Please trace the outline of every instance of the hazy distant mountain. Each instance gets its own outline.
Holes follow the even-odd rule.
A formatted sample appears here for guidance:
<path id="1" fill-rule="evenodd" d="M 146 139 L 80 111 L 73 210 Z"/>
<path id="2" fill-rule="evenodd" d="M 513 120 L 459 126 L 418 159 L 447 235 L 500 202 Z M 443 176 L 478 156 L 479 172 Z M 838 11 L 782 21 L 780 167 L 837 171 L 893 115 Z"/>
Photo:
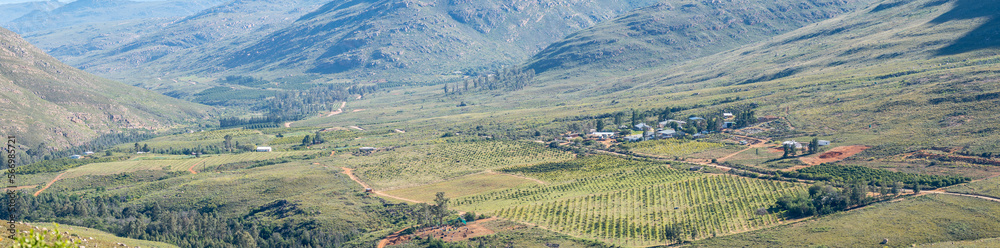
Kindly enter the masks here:
<path id="1" fill-rule="evenodd" d="M 62 28 L 84 24 L 152 18 L 179 17 L 190 15 L 221 2 L 221 0 L 174 0 L 150 2 L 141 2 L 125 0 L 78 0 L 47 11 L 37 11 L 29 13 L 8 22 L 4 27 L 21 34 Z"/>
<path id="2" fill-rule="evenodd" d="M 0 2 L 0 26 L 2 26 L 8 22 L 35 11 L 41 11 L 43 12 L 55 9 L 63 5 L 63 3 L 53 0 L 51 1 L 38 1 L 30 2 L 8 3 Z"/>
<path id="3" fill-rule="evenodd" d="M 0 119 L 5 120 L 0 126 L 0 133 L 17 135 L 25 143 L 45 142 L 51 146 L 62 147 L 81 144 L 101 134 L 130 129 L 156 130 L 168 128 L 184 123 L 193 123 L 207 116 L 208 107 L 171 98 L 150 91 L 101 78 L 64 64 L 23 40 L 16 34 L 0 27 L 0 88 L 6 89 L 0 92 Z"/>
<path id="4" fill-rule="evenodd" d="M 626 70 L 675 63 L 712 54 L 762 40 L 869 5 L 877 0 L 794 0 L 788 1 L 750 0 L 746 1 L 668 1 L 627 13 L 620 17 L 573 34 L 538 53 L 528 63 L 527 67 L 542 72 L 555 68 L 576 68 L 582 71 L 600 69 Z"/>
<path id="5" fill-rule="evenodd" d="M 516 64 L 569 33 L 585 28 L 629 10 L 653 4 L 654 0 L 546 1 L 523 1 L 513 4 L 506 1 L 492 0 L 424 2 L 408 0 L 335 1 L 331 2 L 276 0 L 272 1 L 233 1 L 185 18 L 154 32 L 113 48 L 103 49 L 67 61 L 90 72 L 166 91 L 191 85 L 162 85 L 156 77 L 248 75 L 272 76 L 302 73 L 328 74 L 332 77 L 359 79 L 429 80 L 454 71 L 467 71 Z"/>

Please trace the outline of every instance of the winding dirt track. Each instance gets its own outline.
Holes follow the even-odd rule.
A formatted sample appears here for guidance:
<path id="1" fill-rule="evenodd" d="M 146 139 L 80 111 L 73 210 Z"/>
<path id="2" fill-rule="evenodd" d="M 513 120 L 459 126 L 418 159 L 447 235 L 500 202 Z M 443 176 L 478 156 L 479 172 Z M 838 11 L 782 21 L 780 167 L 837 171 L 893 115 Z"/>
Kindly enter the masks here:
<path id="1" fill-rule="evenodd" d="M 33 194 L 35 196 L 37 196 L 42 192 L 47 189 L 54 183 L 59 180 L 62 176 L 68 172 L 69 171 L 64 171 L 58 175 L 53 179 L 44 187 Z"/>
<path id="2" fill-rule="evenodd" d="M 189 166 L 188 171 L 192 173 L 193 174 L 197 174 L 197 172 L 193 170 L 198 164 L 203 164 L 204 162 L 207 158 L 206 158 L 194 164 L 190 167 Z"/>
<path id="3" fill-rule="evenodd" d="M 356 182 L 364 188 L 367 189 L 371 189 L 371 187 L 362 181 L 357 177 L 353 174 L 353 169 L 345 167 L 340 168 L 343 169 L 343 173 L 349 176 L 352 180 Z M 421 201 L 390 195 L 380 191 L 371 191 L 377 195 L 404 201 L 415 203 L 422 203 Z"/>

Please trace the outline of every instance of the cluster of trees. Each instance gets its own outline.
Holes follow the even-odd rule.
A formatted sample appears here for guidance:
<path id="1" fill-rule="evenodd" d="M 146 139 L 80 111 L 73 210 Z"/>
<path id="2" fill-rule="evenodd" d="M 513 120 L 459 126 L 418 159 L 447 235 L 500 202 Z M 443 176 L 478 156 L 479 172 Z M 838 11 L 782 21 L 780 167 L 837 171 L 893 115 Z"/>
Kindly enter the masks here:
<path id="1" fill-rule="evenodd" d="M 475 77 L 455 84 L 444 84 L 443 89 L 445 94 L 452 94 L 464 92 L 472 90 L 510 90 L 514 91 L 522 89 L 529 84 L 535 76 L 535 72 L 533 69 L 523 70 L 519 68 L 512 68 L 508 69 L 500 69 L 487 75 Z"/>
<path id="2" fill-rule="evenodd" d="M 920 187 L 916 185 L 929 186 L 935 188 L 943 187 L 968 182 L 972 179 L 961 176 L 953 176 L 931 175 L 897 172 L 854 165 L 842 165 L 822 164 L 790 172 L 778 172 L 786 177 L 810 180 L 816 180 L 829 181 L 835 183 L 858 181 L 872 182 L 873 185 L 884 186 L 888 186 L 892 185 L 896 182 L 901 182 L 907 185 L 915 185 L 911 187 Z"/>
<path id="3" fill-rule="evenodd" d="M 899 195 L 902 191 L 902 183 L 897 182 L 890 187 L 871 186 L 860 183 L 853 184 L 843 189 L 839 189 L 828 185 L 817 184 L 812 186 L 808 189 L 808 193 L 799 191 L 795 193 L 778 199 L 772 211 L 783 211 L 786 216 L 790 218 L 800 218 L 817 215 L 825 215 L 855 207 L 864 206 L 882 199 L 887 199 Z M 875 193 L 874 197 L 869 195 L 870 192 Z"/>
<path id="4" fill-rule="evenodd" d="M 54 147 L 50 147 L 47 143 L 18 140 L 19 144 L 34 144 L 25 149 L 17 149 L 15 156 L 15 163 L 19 165 L 26 165 L 40 162 L 45 160 L 62 159 L 75 154 L 82 154 L 87 151 L 97 151 L 120 144 L 135 142 L 155 138 L 155 134 L 144 132 L 132 131 L 130 132 L 124 132 L 107 134 L 96 137 L 95 139 L 83 145 L 58 150 Z M 8 154 L 6 149 L 0 149 L 0 154 L 6 159 Z"/>
<path id="5" fill-rule="evenodd" d="M 250 76 L 227 76 L 217 80 L 217 82 L 227 84 L 232 84 L 245 86 L 256 87 L 266 84 L 271 83 L 268 81 L 263 79 Z"/>
<path id="6" fill-rule="evenodd" d="M 376 85 L 353 85 L 347 88 L 347 93 L 353 95 L 359 95 L 363 96 L 368 94 L 377 92 L 380 88 L 378 84 L 374 84 Z"/>
<path id="7" fill-rule="evenodd" d="M 23 221 L 36 222 L 57 222 L 93 228 L 109 232 L 118 236 L 164 242 L 184 247 L 262 247 L 341 247 L 365 232 L 368 227 L 351 224 L 328 226 L 307 218 L 285 218 L 280 221 L 262 221 L 259 214 L 238 215 L 234 217 L 227 217 L 210 209 L 196 210 L 173 210 L 162 207 L 157 203 L 142 205 L 133 205 L 123 197 L 86 197 L 61 193 L 47 193 L 36 197 L 19 191 L 16 211 Z M 395 218 L 386 222 L 405 222 L 413 217 L 412 205 L 395 205 L 382 203 L 367 210 L 386 218 Z M 9 216 L 8 208 L 1 208 L 0 215 Z"/>
<path id="8" fill-rule="evenodd" d="M 293 117 L 283 114 L 268 114 L 268 115 L 257 117 L 242 118 L 238 117 L 225 117 L 219 119 L 219 124 L 221 128 L 244 126 L 252 125 L 257 124 L 280 124 L 287 121 L 293 121 L 299 119 L 298 115 Z"/>
<path id="9" fill-rule="evenodd" d="M 313 136 L 307 135 L 303 138 L 301 145 L 303 146 L 307 146 L 316 144 L 320 144 L 325 143 L 325 139 L 318 130 L 317 130 Z"/>

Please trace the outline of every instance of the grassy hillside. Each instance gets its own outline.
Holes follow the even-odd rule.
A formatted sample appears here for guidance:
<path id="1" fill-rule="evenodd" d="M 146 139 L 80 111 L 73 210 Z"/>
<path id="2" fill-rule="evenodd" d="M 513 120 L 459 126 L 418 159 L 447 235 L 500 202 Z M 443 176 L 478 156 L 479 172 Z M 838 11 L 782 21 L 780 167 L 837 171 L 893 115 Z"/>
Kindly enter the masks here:
<path id="1" fill-rule="evenodd" d="M 789 247 L 877 247 L 883 239 L 889 239 L 889 247 L 899 247 L 947 241 L 975 240 L 1000 236 L 1000 226 L 997 225 L 999 205 L 993 202 L 972 198 L 944 195 L 927 195 L 907 199 L 902 201 L 881 203 L 862 209 L 836 214 L 831 216 L 773 228 L 695 242 L 692 247 L 774 246 Z"/>
<path id="2" fill-rule="evenodd" d="M 770 37 L 797 29 L 806 25 L 837 16 L 871 4 L 874 0 L 841 1 L 837 0 L 811 1 L 757 1 L 668 1 L 626 13 L 619 17 L 572 34 L 537 53 L 527 62 L 526 67 L 540 73 L 553 69 L 572 69 L 574 76 L 594 70 L 627 70 L 679 63 L 766 39 Z"/>
<path id="3" fill-rule="evenodd" d="M 182 101 L 98 77 L 61 63 L 28 43 L 12 32 L 0 28 L 0 85 L 9 90 L 0 93 L 4 110 L 0 115 L 5 122 L 0 128 L 3 134 L 19 136 L 19 143 L 35 145 L 43 142 L 53 147 L 64 147 L 70 145 L 78 145 L 101 134 L 132 129 L 147 130 L 160 130 L 198 121 L 207 116 L 208 107 Z"/>
<path id="4" fill-rule="evenodd" d="M 563 93 L 557 97 L 540 100 L 536 104 L 553 104 L 560 99 L 587 99 L 582 102 L 555 109 L 589 109 L 591 113 L 601 113 L 600 109 L 642 108 L 647 109 L 668 106 L 698 106 L 677 115 L 712 113 L 742 105 L 755 104 L 757 115 L 786 116 L 795 129 L 761 134 L 787 138 L 800 138 L 813 135 L 828 137 L 839 143 L 896 147 L 895 154 L 921 147 L 944 145 L 965 147 L 965 152 L 977 154 L 998 151 L 992 123 L 997 122 L 996 69 L 1000 59 L 995 40 L 969 38 L 984 33 L 995 32 L 997 26 L 990 24 L 998 4 L 990 2 L 942 1 L 917 1 L 894 4 L 890 1 L 872 6 L 757 43 L 681 64 L 629 72 L 621 72 L 597 78 L 562 79 L 560 72 L 555 71 L 538 76 L 539 84 L 511 95 L 524 96 Z"/>

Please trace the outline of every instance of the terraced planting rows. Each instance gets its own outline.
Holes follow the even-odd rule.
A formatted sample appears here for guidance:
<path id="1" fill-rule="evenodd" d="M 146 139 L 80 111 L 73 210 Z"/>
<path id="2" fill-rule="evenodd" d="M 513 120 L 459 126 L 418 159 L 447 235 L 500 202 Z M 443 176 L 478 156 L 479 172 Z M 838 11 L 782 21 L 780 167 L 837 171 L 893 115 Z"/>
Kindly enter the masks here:
<path id="1" fill-rule="evenodd" d="M 547 148 L 540 144 L 528 142 L 494 141 L 479 141 L 403 147 L 388 151 L 381 151 L 365 156 L 347 156 L 346 161 L 342 159 L 330 161 L 332 163 L 342 163 L 346 166 L 355 167 L 357 176 L 377 189 L 398 188 L 425 184 L 507 166 L 526 165 L 571 160 L 575 155 L 565 152 Z"/>
<path id="2" fill-rule="evenodd" d="M 567 162 L 543 164 L 516 168 L 509 168 L 502 171 L 520 171 L 526 175 L 557 183 L 500 190 L 453 200 L 455 209 L 485 212 L 513 220 L 530 223 L 571 235 L 627 246 L 644 246 L 671 243 L 669 233 L 675 232 L 685 239 L 699 239 L 775 225 L 781 218 L 776 214 L 757 215 L 756 210 L 769 207 L 780 197 L 793 191 L 806 189 L 804 185 L 723 175 L 711 175 L 671 169 L 669 165 L 604 156 L 591 156 Z"/>
<path id="3" fill-rule="evenodd" d="M 718 143 L 691 141 L 685 141 L 673 139 L 667 139 L 663 140 L 659 140 L 639 142 L 624 144 L 621 146 L 633 152 L 665 156 L 683 156 L 704 151 L 715 148 L 723 147 L 725 145 Z"/>

